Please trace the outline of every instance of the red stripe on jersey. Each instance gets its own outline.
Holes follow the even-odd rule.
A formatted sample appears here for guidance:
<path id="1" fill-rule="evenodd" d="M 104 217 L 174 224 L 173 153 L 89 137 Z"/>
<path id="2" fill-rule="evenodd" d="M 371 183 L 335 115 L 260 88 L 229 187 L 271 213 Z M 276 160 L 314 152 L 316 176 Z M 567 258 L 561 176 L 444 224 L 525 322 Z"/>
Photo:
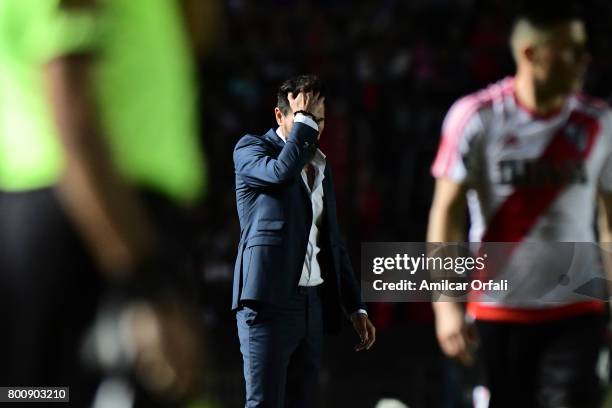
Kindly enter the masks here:
<path id="1" fill-rule="evenodd" d="M 490 221 L 482 240 L 484 242 L 510 242 L 515 243 L 505 254 L 506 260 L 511 257 L 519 242 L 526 237 L 538 218 L 548 209 L 556 198 L 568 186 L 561 184 L 555 185 L 532 187 L 516 187 L 514 191 L 500 206 Z M 591 151 L 600 130 L 600 125 L 597 119 L 580 112 L 573 111 L 568 119 L 567 124 L 555 133 L 551 141 L 539 159 L 548 161 L 552 163 L 560 163 L 566 160 L 583 160 L 587 158 Z M 468 308 L 477 319 L 523 322 L 537 322 L 584 313 L 601 309 L 602 305 L 600 301 L 574 303 L 557 307 L 542 309 L 515 309 L 504 307 L 487 307 L 483 302 L 473 301 L 468 304 Z M 502 259 L 497 265 L 490 265 L 483 273 L 489 278 L 494 278 L 503 267 L 505 263 Z M 583 141 L 571 140 L 568 134 L 568 126 L 575 126 L 579 133 L 574 133 L 574 137 L 585 137 Z M 473 300 L 478 299 L 479 293 L 473 293 Z M 577 145 L 583 142 L 585 146 L 581 148 Z"/>
<path id="2" fill-rule="evenodd" d="M 469 302 L 467 308 L 467 313 L 478 320 L 495 321 L 526 324 L 536 324 L 561 319 L 569 318 L 589 313 L 603 313 L 605 310 L 605 303 L 601 301 L 588 301 L 568 304 L 549 308 L 537 309 L 531 309 L 491 306 L 484 303 L 476 302 Z"/>
<path id="3" fill-rule="evenodd" d="M 525 187 L 516 187 L 514 191 L 500 206 L 489 222 L 487 229 L 482 239 L 483 242 L 519 242 L 526 236 L 536 221 L 550 206 L 555 199 L 564 189 L 567 185 L 547 185 L 549 186 Z M 590 153 L 600 129 L 600 125 L 596 118 L 574 110 L 568 119 L 567 124 L 556 132 L 551 141 L 539 159 L 547 161 L 555 164 L 559 164 L 567 160 L 584 160 Z M 566 134 L 567 126 L 573 126 L 584 131 L 584 148 L 580 149 L 576 144 L 572 142 Z"/>

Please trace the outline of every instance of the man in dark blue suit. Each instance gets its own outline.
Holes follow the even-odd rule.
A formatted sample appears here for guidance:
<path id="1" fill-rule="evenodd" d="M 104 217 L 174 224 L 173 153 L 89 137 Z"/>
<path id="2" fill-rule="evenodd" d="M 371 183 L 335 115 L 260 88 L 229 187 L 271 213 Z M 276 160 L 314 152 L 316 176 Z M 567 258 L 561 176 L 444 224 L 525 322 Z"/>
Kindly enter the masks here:
<path id="1" fill-rule="evenodd" d="M 234 274 L 233 305 L 236 315 L 241 351 L 243 355 L 246 390 L 246 407 L 312 407 L 316 393 L 323 332 L 338 330 L 343 314 L 349 317 L 362 342 L 354 348 L 358 351 L 370 348 L 375 340 L 375 330 L 367 315 L 346 249 L 340 237 L 336 213 L 335 195 L 330 170 L 324 155 L 316 146 L 324 126 L 324 97 L 320 96 L 320 83 L 316 76 L 300 76 L 284 82 L 278 91 L 275 115 L 279 127 L 262 135 L 245 135 L 237 144 L 234 151 L 237 208 L 241 227 L 241 234 Z"/>

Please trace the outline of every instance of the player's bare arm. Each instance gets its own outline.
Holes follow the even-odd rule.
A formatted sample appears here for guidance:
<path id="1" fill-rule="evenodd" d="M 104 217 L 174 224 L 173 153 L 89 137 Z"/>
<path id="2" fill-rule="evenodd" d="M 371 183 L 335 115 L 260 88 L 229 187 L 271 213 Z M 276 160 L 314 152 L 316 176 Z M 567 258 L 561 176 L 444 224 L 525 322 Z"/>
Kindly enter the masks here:
<path id="1" fill-rule="evenodd" d="M 438 178 L 436 182 L 433 201 L 429 216 L 427 235 L 427 242 L 463 242 L 466 231 L 466 218 L 465 189 L 464 185 L 453 181 L 447 178 Z M 475 337 L 471 328 L 466 325 L 464 311 L 460 303 L 440 301 L 433 303 L 437 337 L 441 348 L 447 356 L 457 359 L 468 366 L 474 361 L 470 350 Z"/>
<path id="2" fill-rule="evenodd" d="M 140 259 L 145 258 L 153 245 L 153 228 L 145 216 L 134 193 L 125 185 L 111 162 L 104 139 L 100 135 L 90 91 L 90 71 L 93 57 L 85 55 L 71 55 L 57 58 L 48 63 L 45 70 L 48 92 L 65 155 L 66 167 L 57 188 L 57 192 L 61 201 L 83 236 L 104 272 L 114 276 L 125 273 L 136 266 Z"/>
<path id="3" fill-rule="evenodd" d="M 608 251 L 612 242 L 612 193 L 601 191 L 599 192 L 598 209 L 598 218 L 599 242 L 604 244 L 602 254 L 604 266 L 607 277 L 608 280 L 612 280 L 612 253 Z"/>

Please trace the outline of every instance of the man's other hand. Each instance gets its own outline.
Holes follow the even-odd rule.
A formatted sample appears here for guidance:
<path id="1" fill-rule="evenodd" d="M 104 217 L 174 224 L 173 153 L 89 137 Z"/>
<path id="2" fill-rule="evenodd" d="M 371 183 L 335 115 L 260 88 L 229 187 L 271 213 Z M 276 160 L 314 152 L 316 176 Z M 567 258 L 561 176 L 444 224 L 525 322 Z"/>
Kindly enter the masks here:
<path id="1" fill-rule="evenodd" d="M 366 314 L 362 313 L 356 313 L 351 316 L 351 321 L 355 330 L 360 338 L 360 343 L 355 346 L 355 351 L 359 351 L 366 350 L 370 349 L 374 343 L 376 339 L 376 331 L 374 326 L 371 322 Z"/>

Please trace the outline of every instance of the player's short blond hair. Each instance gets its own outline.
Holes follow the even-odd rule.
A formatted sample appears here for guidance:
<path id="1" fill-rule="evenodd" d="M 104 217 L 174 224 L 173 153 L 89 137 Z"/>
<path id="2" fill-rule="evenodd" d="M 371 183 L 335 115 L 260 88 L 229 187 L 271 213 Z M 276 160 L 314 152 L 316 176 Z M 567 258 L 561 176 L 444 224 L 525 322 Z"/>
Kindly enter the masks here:
<path id="1" fill-rule="evenodd" d="M 562 24 L 577 22 L 585 23 L 581 4 L 580 0 L 526 0 L 516 15 L 512 28 L 510 38 L 510 45 L 515 61 L 519 60 L 521 50 L 530 45 L 540 45 L 549 41 L 553 38 L 555 28 Z"/>
<path id="2" fill-rule="evenodd" d="M 520 18 L 515 21 L 510 36 L 510 45 L 515 61 L 518 61 L 519 53 L 521 49 L 527 45 L 535 45 L 544 43 L 551 38 L 550 27 L 538 27 L 533 24 L 526 18 Z"/>

